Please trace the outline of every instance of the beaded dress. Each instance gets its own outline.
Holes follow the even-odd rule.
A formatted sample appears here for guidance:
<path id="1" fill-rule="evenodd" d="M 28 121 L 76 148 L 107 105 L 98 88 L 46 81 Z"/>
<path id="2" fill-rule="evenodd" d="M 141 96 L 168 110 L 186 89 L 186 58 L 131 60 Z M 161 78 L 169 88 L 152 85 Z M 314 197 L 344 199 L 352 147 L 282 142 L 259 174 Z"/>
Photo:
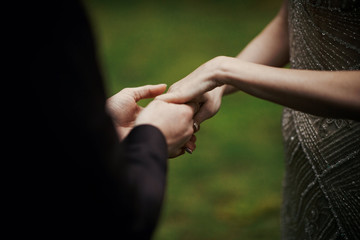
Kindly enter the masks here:
<path id="1" fill-rule="evenodd" d="M 286 160 L 283 187 L 282 226 L 282 239 L 360 239 L 360 122 L 344 119 L 327 119 L 307 114 L 287 108 L 284 108 L 282 124 Z M 288 0 L 290 55 L 291 67 L 295 69 L 326 70 L 360 70 L 360 0 Z"/>

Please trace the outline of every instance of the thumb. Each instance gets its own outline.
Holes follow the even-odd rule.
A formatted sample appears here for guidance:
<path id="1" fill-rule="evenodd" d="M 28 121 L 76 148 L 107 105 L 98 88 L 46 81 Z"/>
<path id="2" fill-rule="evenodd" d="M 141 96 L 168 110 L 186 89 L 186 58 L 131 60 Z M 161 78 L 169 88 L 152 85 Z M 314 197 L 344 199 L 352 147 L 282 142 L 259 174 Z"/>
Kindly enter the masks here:
<path id="1" fill-rule="evenodd" d="M 165 84 L 159 84 L 155 85 L 147 85 L 135 88 L 133 88 L 133 92 L 134 98 L 136 102 L 142 99 L 151 98 L 153 98 L 163 93 L 166 89 L 167 85 Z"/>

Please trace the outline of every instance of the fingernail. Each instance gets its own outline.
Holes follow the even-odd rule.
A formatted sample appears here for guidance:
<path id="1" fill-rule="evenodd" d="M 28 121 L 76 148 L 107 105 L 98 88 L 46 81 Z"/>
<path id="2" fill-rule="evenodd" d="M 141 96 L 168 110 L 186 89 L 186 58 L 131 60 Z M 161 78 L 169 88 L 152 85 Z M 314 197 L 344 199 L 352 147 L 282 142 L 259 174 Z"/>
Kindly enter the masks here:
<path id="1" fill-rule="evenodd" d="M 192 154 L 192 150 L 190 148 L 186 147 L 185 146 L 185 151 L 190 154 Z"/>

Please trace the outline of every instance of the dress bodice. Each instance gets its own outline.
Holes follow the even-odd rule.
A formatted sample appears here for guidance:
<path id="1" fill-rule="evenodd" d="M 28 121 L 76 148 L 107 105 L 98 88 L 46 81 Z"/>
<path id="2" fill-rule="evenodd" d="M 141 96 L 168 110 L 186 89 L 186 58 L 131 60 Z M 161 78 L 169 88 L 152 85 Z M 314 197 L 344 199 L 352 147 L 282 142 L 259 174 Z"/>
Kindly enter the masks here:
<path id="1" fill-rule="evenodd" d="M 289 10 L 288 14 L 289 18 L 290 57 L 291 67 L 298 69 L 325 70 L 360 70 L 360 0 L 289 0 Z"/>
<path id="2" fill-rule="evenodd" d="M 346 119 L 328 119 L 285 108 L 282 122 L 286 161 L 285 165 L 286 169 L 284 180 L 284 199 L 282 211 L 282 235 L 284 239 L 360 239 L 360 122 Z M 360 70 L 360 0 L 288 0 L 288 14 L 290 53 L 290 60 L 291 68 L 301 69 L 335 71 L 340 70 Z"/>

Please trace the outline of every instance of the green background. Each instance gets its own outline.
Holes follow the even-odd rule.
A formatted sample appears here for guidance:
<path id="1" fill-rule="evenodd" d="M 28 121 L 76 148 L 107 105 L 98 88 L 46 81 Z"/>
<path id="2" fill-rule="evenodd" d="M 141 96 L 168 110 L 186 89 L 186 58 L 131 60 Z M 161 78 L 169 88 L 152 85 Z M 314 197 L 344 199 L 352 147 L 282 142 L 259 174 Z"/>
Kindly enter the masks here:
<path id="1" fill-rule="evenodd" d="M 250 239 L 280 239 L 280 223 L 281 185 L 284 163 L 281 132 L 281 106 L 239 92 L 223 98 L 222 106 L 218 114 L 201 125 L 201 130 L 197 134 L 197 150 L 191 155 L 187 154 L 169 161 L 168 181 L 163 210 L 153 240 Z M 184 77 L 205 62 L 218 55 L 235 56 L 258 34 L 275 15 L 282 1 L 261 0 L 187 1 L 130 1 L 126 4 L 121 1 L 101 1 L 89 0 L 84 2 L 89 14 L 97 41 L 98 52 L 109 96 L 126 87 L 134 87 L 148 84 L 167 83 L 168 86 Z M 144 106 L 149 102 L 145 100 L 139 103 Z"/>

